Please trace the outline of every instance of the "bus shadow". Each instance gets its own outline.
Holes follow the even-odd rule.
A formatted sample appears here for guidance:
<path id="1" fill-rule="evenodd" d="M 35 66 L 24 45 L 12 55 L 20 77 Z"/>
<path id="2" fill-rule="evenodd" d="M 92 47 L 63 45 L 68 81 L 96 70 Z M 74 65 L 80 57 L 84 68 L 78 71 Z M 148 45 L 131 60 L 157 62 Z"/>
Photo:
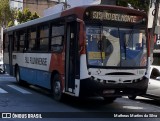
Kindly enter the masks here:
<path id="1" fill-rule="evenodd" d="M 156 99 L 146 98 L 138 99 L 140 98 L 136 99 L 135 100 L 143 103 L 152 105 L 156 106 L 160 106 L 160 100 Z"/>
<path id="2" fill-rule="evenodd" d="M 50 93 L 49 90 L 35 85 L 31 85 L 27 83 L 19 84 L 17 82 L 13 82 L 13 84 L 23 88 L 31 91 L 42 95 L 50 97 Z"/>
<path id="3" fill-rule="evenodd" d="M 118 103 L 116 101 L 112 103 L 108 103 L 103 100 L 103 98 L 99 97 L 94 97 L 82 98 L 78 98 L 66 95 L 65 100 L 64 98 L 63 103 L 72 107 L 84 110 L 93 111 L 97 110 L 106 111 L 106 107 L 107 107 L 107 111 L 110 112 L 110 111 L 114 111 L 114 106 L 116 110 L 115 104 L 118 108 Z"/>
<path id="4" fill-rule="evenodd" d="M 68 105 L 75 108 L 81 109 L 92 110 L 101 109 L 107 106 L 107 111 L 109 111 L 113 110 L 114 106 L 112 106 L 116 103 L 116 99 L 114 103 L 108 103 L 103 100 L 103 98 L 99 97 L 86 97 L 80 98 L 67 95 L 64 95 L 64 97 L 62 101 L 59 103 L 62 103 L 66 105 Z M 13 82 L 13 84 L 24 88 L 25 89 L 29 90 L 35 93 L 45 96 L 47 98 L 49 98 L 53 100 L 54 101 L 53 97 L 50 92 L 50 90 L 37 86 L 33 85 L 26 84 L 20 85 L 15 82 Z"/>

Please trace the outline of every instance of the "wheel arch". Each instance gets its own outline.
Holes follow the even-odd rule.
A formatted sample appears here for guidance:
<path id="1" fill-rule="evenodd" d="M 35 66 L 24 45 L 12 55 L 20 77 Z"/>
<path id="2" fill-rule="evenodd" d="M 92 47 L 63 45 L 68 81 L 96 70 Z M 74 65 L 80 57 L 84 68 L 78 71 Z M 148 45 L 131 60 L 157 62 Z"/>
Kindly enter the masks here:
<path id="1" fill-rule="evenodd" d="M 50 81 L 51 80 L 50 82 L 51 90 L 50 89 L 51 93 L 52 97 L 53 96 L 55 100 L 60 101 L 62 101 L 64 97 L 63 88 L 64 90 L 63 86 L 62 82 L 63 83 L 61 72 L 60 74 L 59 71 L 55 70 L 53 72 L 52 70 L 51 77 Z M 60 84 L 59 85 L 59 86 L 56 85 Z M 57 91 L 58 90 L 60 91 Z"/>
<path id="2" fill-rule="evenodd" d="M 156 79 L 156 77 L 160 76 L 160 72 L 157 68 L 153 68 L 150 75 L 150 78 L 155 79 Z"/>

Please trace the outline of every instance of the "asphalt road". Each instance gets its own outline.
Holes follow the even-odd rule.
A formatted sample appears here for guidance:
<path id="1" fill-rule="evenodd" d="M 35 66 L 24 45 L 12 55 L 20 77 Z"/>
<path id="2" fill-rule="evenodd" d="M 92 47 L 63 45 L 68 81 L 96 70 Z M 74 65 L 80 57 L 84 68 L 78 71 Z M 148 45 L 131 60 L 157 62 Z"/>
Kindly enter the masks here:
<path id="1" fill-rule="evenodd" d="M 55 120 L 56 121 L 73 121 L 71 120 L 80 121 L 97 121 L 101 120 L 108 121 L 112 120 L 117 121 L 129 121 L 127 120 L 134 121 L 151 121 L 155 120 L 158 121 L 160 120 L 160 102 L 146 98 L 142 97 L 139 97 L 135 100 L 129 100 L 127 97 L 119 98 L 113 103 L 109 104 L 104 103 L 102 98 L 98 97 L 94 98 L 81 99 L 68 96 L 66 96 L 66 99 L 62 102 L 58 102 L 53 99 L 50 94 L 49 91 L 32 85 L 28 86 L 21 86 L 16 83 L 15 78 L 11 77 L 7 75 L 0 75 L 0 113 L 1 117 L 4 112 L 3 117 L 5 117 L 7 113 L 11 114 L 12 118 L 9 118 L 1 119 L 6 121 L 31 120 L 41 121 L 42 120 L 51 121 Z M 28 118 L 28 114 L 29 116 L 31 114 L 37 114 L 41 115 L 42 119 L 38 118 L 39 119 L 26 119 L 25 116 Z M 25 119 L 22 119 L 21 116 L 24 116 Z M 15 114 L 19 114 L 19 118 L 15 117 L 18 116 L 18 115 Z M 156 118 L 157 115 L 159 118 Z"/>

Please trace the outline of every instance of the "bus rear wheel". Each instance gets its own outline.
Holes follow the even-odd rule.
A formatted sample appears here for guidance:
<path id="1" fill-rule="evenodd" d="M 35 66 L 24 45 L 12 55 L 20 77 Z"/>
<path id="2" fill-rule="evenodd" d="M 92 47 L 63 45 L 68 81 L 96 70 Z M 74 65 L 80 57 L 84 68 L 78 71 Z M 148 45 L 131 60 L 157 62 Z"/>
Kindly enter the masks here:
<path id="1" fill-rule="evenodd" d="M 52 94 L 54 99 L 58 101 L 62 101 L 62 97 L 63 97 L 62 93 L 62 89 L 61 82 L 60 78 L 58 74 L 56 74 L 55 76 L 54 74 L 52 85 Z"/>
<path id="2" fill-rule="evenodd" d="M 20 74 L 19 67 L 17 66 L 15 71 L 15 75 L 17 83 L 21 84 L 19 83 L 21 83 Z"/>

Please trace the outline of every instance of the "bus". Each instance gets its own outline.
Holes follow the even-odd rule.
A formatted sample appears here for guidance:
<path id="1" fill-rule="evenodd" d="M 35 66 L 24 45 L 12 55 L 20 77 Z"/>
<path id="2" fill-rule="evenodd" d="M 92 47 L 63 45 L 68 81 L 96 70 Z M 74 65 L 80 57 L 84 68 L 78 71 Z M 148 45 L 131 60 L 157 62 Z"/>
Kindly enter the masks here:
<path id="1" fill-rule="evenodd" d="M 85 5 L 68 9 L 58 13 L 34 20 L 15 26 L 8 28 L 4 30 L 4 39 L 3 43 L 4 53 L 4 59 L 5 71 L 16 77 L 17 82 L 21 84 L 25 82 L 29 84 L 36 85 L 50 90 L 55 100 L 62 100 L 65 94 L 77 97 L 101 96 L 106 102 L 113 102 L 117 97 L 126 96 L 135 96 L 144 94 L 146 92 L 148 84 L 150 59 L 150 46 L 147 28 L 147 15 L 143 12 L 129 8 L 107 5 Z"/>

